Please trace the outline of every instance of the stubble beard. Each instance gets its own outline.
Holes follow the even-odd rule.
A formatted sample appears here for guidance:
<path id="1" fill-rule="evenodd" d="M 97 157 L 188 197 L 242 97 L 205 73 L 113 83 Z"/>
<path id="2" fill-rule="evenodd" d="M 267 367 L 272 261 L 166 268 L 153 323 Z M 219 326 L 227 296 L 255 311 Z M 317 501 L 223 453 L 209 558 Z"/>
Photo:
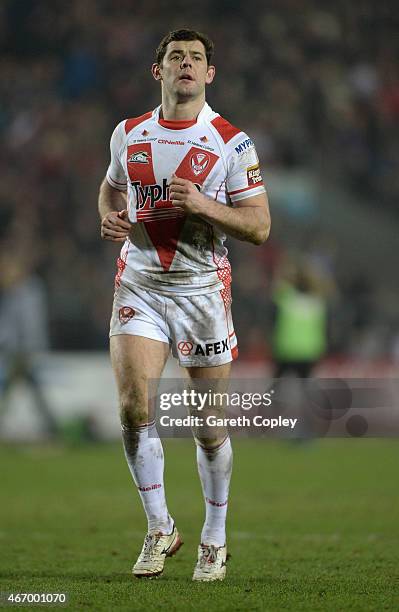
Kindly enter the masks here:
<path id="1" fill-rule="evenodd" d="M 196 100 L 201 97 L 203 91 L 200 90 L 198 86 L 194 87 L 196 88 L 191 89 L 190 87 L 186 87 L 182 90 L 178 88 L 175 93 L 177 101 L 180 103 L 192 101 Z"/>

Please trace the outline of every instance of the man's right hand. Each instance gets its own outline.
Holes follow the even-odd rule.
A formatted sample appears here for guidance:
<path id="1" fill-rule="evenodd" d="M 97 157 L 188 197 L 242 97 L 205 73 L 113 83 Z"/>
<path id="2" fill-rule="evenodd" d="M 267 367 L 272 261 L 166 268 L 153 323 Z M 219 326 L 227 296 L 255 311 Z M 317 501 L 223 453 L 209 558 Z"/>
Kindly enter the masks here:
<path id="1" fill-rule="evenodd" d="M 102 218 L 101 225 L 101 237 L 106 240 L 117 242 L 123 242 L 127 237 L 132 226 L 132 224 L 128 219 L 128 212 L 126 209 L 121 211 L 113 211 L 109 212 Z"/>

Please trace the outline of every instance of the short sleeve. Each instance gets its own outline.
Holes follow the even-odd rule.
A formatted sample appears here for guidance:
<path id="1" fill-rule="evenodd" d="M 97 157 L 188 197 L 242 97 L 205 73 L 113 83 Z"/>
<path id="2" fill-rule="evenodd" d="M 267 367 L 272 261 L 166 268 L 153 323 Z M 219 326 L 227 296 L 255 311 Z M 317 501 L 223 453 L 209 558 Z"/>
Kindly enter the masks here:
<path id="1" fill-rule="evenodd" d="M 121 153 L 123 146 L 125 135 L 124 125 L 125 121 L 121 121 L 116 127 L 111 137 L 110 144 L 111 160 L 107 171 L 106 178 L 109 184 L 116 189 L 123 191 L 125 191 L 127 187 L 126 174 L 121 162 Z"/>
<path id="2" fill-rule="evenodd" d="M 227 189 L 227 193 L 231 201 L 234 202 L 263 193 L 265 189 L 259 166 L 259 161 L 254 144 L 250 138 L 242 132 L 239 137 L 232 143 L 228 161 L 228 172 L 226 184 Z"/>

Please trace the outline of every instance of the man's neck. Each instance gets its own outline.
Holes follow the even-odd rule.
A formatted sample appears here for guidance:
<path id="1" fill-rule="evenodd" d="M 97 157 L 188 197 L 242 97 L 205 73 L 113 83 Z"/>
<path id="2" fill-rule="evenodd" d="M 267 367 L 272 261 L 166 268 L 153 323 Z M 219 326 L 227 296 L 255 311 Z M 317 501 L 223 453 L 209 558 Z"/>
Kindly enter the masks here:
<path id="1" fill-rule="evenodd" d="M 160 117 L 169 121 L 189 121 L 197 118 L 205 103 L 205 97 L 201 97 L 197 99 L 181 102 L 168 100 L 166 96 L 162 96 L 162 104 L 160 112 Z"/>

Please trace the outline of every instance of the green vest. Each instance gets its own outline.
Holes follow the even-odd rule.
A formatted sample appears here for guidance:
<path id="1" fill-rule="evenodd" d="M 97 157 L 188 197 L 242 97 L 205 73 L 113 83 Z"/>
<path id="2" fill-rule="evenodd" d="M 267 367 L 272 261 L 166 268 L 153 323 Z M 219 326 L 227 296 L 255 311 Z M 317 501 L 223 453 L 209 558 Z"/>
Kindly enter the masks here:
<path id="1" fill-rule="evenodd" d="M 274 299 L 277 309 L 277 314 L 273 340 L 273 352 L 276 359 L 282 361 L 316 361 L 325 353 L 327 345 L 327 311 L 325 301 L 317 295 L 299 292 L 292 286 L 285 284 L 276 291 Z"/>

